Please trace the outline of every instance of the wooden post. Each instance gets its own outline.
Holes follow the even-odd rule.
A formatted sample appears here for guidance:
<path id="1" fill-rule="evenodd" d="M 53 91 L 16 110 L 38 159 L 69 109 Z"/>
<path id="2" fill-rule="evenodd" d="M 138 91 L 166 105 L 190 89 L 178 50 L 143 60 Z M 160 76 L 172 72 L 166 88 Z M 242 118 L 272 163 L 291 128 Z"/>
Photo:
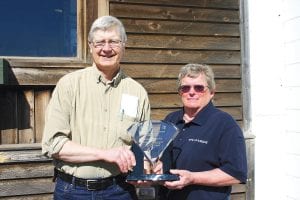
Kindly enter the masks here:
<path id="1" fill-rule="evenodd" d="M 2 59 L 0 59 L 0 85 L 5 84 L 7 81 L 7 74 L 8 62 L 6 60 Z"/>
<path id="2" fill-rule="evenodd" d="M 98 17 L 104 16 L 105 15 L 109 15 L 109 1 L 107 0 L 98 0 Z"/>

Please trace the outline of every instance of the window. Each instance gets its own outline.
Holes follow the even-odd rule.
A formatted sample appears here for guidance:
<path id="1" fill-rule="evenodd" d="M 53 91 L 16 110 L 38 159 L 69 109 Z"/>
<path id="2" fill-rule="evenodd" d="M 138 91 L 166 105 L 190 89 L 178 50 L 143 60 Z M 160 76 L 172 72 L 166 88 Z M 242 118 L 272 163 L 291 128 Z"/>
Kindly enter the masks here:
<path id="1" fill-rule="evenodd" d="M 77 0 L 27 0 L 23 1 L 15 0 L 0 0 L 0 23 L 1 27 L 0 36 L 1 40 L 0 45 L 0 56 L 47 57 L 77 57 Z"/>

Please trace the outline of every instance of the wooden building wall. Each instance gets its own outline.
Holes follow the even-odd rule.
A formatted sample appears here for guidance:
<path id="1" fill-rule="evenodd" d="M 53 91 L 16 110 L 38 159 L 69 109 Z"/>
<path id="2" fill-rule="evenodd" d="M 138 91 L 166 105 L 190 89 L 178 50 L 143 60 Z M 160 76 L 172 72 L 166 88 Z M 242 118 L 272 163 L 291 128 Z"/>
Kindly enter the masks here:
<path id="1" fill-rule="evenodd" d="M 141 83 L 149 93 L 153 119 L 163 119 L 166 114 L 179 108 L 181 104 L 177 91 L 176 79 L 180 67 L 188 63 L 203 63 L 210 64 L 213 68 L 216 76 L 217 90 L 214 100 L 216 106 L 229 113 L 243 126 L 242 84 L 241 67 L 241 46 L 239 0 L 147 0 L 93 0 L 86 4 L 93 12 L 86 15 L 87 23 L 82 31 L 86 34 L 92 20 L 96 18 L 99 13 L 103 11 L 117 17 L 124 23 L 128 36 L 128 41 L 124 59 L 122 61 L 122 66 L 126 73 Z M 6 85 L 0 87 L 0 198 L 9 199 L 50 199 L 53 187 L 51 180 L 53 167 L 50 160 L 40 155 L 40 145 L 44 121 L 45 110 L 51 96 L 51 92 L 60 77 L 69 72 L 90 65 L 89 54 L 82 57 L 82 62 L 69 61 L 69 63 L 57 62 L 53 63 L 47 60 L 43 62 L 29 62 L 25 59 L 7 59 L 9 63 L 9 79 Z M 247 193 L 247 185 L 236 185 L 233 190 L 232 200 L 250 199 Z M 252 155 L 252 142 L 246 134 L 250 165 L 253 164 Z M 83 45 L 83 52 L 87 52 L 87 47 Z"/>

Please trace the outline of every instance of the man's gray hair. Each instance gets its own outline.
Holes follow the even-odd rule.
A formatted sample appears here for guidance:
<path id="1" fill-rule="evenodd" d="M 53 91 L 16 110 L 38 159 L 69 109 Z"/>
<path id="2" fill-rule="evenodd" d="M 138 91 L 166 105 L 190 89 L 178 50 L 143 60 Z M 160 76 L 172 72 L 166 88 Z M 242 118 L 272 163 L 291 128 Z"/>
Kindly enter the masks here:
<path id="1" fill-rule="evenodd" d="M 121 41 L 125 43 L 127 41 L 127 37 L 124 26 L 120 20 L 115 17 L 111 16 L 102 16 L 94 21 L 92 25 L 88 36 L 88 40 L 89 42 L 93 42 L 94 37 L 94 33 L 99 30 L 105 31 L 109 30 L 113 28 L 116 28 L 119 32 L 120 37 Z"/>

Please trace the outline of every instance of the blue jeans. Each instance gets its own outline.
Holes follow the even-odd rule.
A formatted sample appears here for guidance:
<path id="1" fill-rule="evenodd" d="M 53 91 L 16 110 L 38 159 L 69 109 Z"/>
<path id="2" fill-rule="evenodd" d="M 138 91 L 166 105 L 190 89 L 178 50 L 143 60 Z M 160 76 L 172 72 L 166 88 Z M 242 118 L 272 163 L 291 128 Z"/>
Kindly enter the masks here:
<path id="1" fill-rule="evenodd" d="M 77 186 L 64 181 L 57 177 L 56 182 L 54 194 L 54 200 L 137 200 L 136 192 L 134 186 L 125 182 L 121 184 L 115 184 L 111 186 L 110 186 L 104 190 L 92 191 L 87 190 L 85 187 Z"/>

